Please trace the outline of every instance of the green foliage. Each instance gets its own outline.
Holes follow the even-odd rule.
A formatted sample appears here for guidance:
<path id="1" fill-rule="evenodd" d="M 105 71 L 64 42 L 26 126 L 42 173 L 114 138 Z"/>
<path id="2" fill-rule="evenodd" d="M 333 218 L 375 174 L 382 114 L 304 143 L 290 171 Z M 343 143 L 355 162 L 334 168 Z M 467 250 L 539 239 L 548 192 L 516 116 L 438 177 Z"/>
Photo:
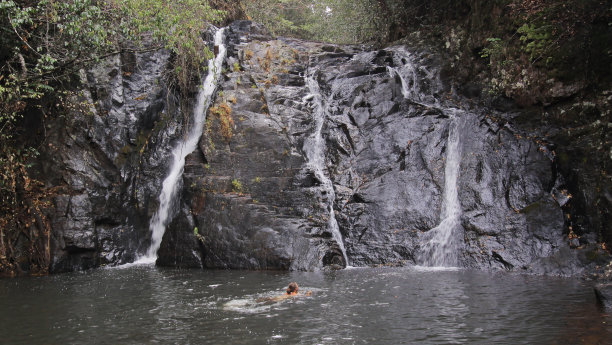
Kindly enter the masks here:
<path id="1" fill-rule="evenodd" d="M 4 51 L 0 55 L 0 104 L 0 121 L 14 121 L 25 107 L 24 102 L 42 98 L 74 79 L 77 70 L 110 54 L 118 53 L 131 43 L 142 48 L 143 42 L 155 46 L 167 48 L 176 54 L 176 72 L 180 87 L 188 87 L 190 82 L 203 68 L 203 62 L 213 56 L 200 36 L 210 23 L 222 19 L 222 13 L 211 8 L 206 1 L 196 0 L 169 1 L 163 0 L 76 0 L 54 1 L 50 0 L 28 1 L 1 0 L 0 5 L 0 27 L 2 34 L 0 41 Z"/>
<path id="2" fill-rule="evenodd" d="M 242 5 L 244 10 L 248 17 L 263 24 L 273 33 L 277 35 L 292 36 L 301 34 L 300 23 L 303 19 L 302 15 L 307 13 L 309 1 L 287 0 L 265 0 L 261 1 L 255 0 L 242 0 Z"/>
<path id="3" fill-rule="evenodd" d="M 244 8 L 248 16 L 255 20 L 264 24 L 273 34 L 280 35 L 296 36 L 309 39 L 339 43 L 355 43 L 370 42 L 378 39 L 384 26 L 384 18 L 382 18 L 378 0 L 310 0 L 306 1 L 298 0 L 242 0 Z"/>
<path id="4" fill-rule="evenodd" d="M 205 244 L 205 237 L 200 234 L 197 227 L 194 227 L 194 236 L 203 244 Z"/>
<path id="5" fill-rule="evenodd" d="M 185 90 L 191 85 L 193 78 L 198 76 L 204 66 L 204 62 L 212 57 L 212 53 L 208 48 L 201 36 L 211 22 L 219 22 L 223 17 L 223 12 L 212 9 L 206 1 L 196 0 L 166 1 L 162 0 L 106 0 L 116 4 L 121 14 L 121 30 L 127 38 L 138 41 L 150 35 L 154 41 L 164 45 L 168 49 L 176 54 L 177 58 L 175 71 L 180 87 Z"/>
<path id="6" fill-rule="evenodd" d="M 114 5 L 119 7 L 122 13 L 122 30 L 128 37 L 139 38 L 145 33 L 150 34 L 156 41 L 165 43 L 167 48 L 178 54 L 187 52 L 196 55 L 200 54 L 197 50 L 201 45 L 201 35 L 210 22 L 217 22 L 223 18 L 222 12 L 212 9 L 207 1 L 195 0 L 169 1 L 157 0 L 129 0 L 111 1 Z"/>
<path id="7" fill-rule="evenodd" d="M 234 121 L 232 115 L 232 109 L 230 105 L 226 102 L 222 102 L 222 103 L 212 107 L 209 109 L 209 113 L 213 115 L 219 122 L 220 129 L 220 133 L 226 141 L 229 143 L 233 135 Z M 206 128 L 209 132 L 213 128 Z"/>
<path id="8" fill-rule="evenodd" d="M 554 85 L 592 85 L 609 81 L 609 67 L 612 56 L 610 46 L 612 39 L 612 33 L 606 25 L 612 18 L 612 13 L 604 2 L 593 0 L 570 1 L 552 0 L 500 0 L 484 4 L 465 19 L 466 26 L 458 30 L 450 25 L 443 30 L 452 34 L 460 32 L 463 37 L 451 48 L 461 61 L 466 61 L 470 53 L 481 45 L 483 40 L 482 36 L 487 37 L 485 47 L 480 50 L 480 56 L 489 60 L 487 85 L 492 93 L 502 93 L 523 105 L 544 104 L 559 96 L 553 95 Z"/>
<path id="9" fill-rule="evenodd" d="M 323 41 L 338 43 L 359 43 L 375 41 L 381 33 L 381 30 L 384 26 L 379 15 L 381 12 L 377 2 L 370 0 L 326 0 L 324 1 L 312 1 L 310 8 L 312 13 L 309 17 L 310 21 L 302 25 L 303 29 L 310 34 L 312 39 Z"/>
<path id="10" fill-rule="evenodd" d="M 231 183 L 232 185 L 232 190 L 236 193 L 242 193 L 243 191 L 243 186 L 241 182 L 237 179 L 233 179 Z"/>
<path id="11" fill-rule="evenodd" d="M 533 24 L 529 24 L 525 23 L 516 31 L 521 35 L 519 40 L 523 43 L 522 48 L 530 57 L 531 61 L 536 61 L 545 57 L 546 64 L 552 61 L 552 56 L 545 56 L 550 54 L 549 50 L 552 46 L 551 33 L 551 27 L 547 25 L 539 27 Z"/>
<path id="12" fill-rule="evenodd" d="M 502 51 L 503 43 L 501 39 L 499 38 L 487 38 L 488 46 L 482 49 L 480 56 L 483 58 L 491 58 L 496 57 L 500 55 Z"/>

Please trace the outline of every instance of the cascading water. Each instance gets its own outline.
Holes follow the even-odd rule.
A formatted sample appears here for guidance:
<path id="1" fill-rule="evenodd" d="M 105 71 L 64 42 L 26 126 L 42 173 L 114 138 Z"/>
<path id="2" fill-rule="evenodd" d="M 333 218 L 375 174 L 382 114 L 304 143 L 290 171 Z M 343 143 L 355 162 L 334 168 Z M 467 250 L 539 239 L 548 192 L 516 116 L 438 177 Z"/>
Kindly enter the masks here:
<path id="1" fill-rule="evenodd" d="M 435 95 L 442 89 L 442 84 L 439 75 L 436 70 L 429 70 L 426 66 L 417 64 L 412 61 L 416 58 L 409 52 L 402 48 L 396 48 L 393 61 L 395 65 L 400 67 L 387 67 L 391 77 L 399 76 L 402 86 L 402 93 L 404 97 L 416 103 L 420 103 L 427 106 L 438 105 L 439 102 Z"/>
<path id="2" fill-rule="evenodd" d="M 170 219 L 171 207 L 178 190 L 178 185 L 184 168 L 186 156 L 195 150 L 202 133 L 207 111 L 217 84 L 222 68 L 222 64 L 226 54 L 226 48 L 224 44 L 224 33 L 225 29 L 219 29 L 215 35 L 214 43 L 218 48 L 218 52 L 216 56 L 209 60 L 208 67 L 208 73 L 199 92 L 195 109 L 193 124 L 187 135 L 186 139 L 175 147 L 172 151 L 172 158 L 171 169 L 168 175 L 163 182 L 162 189 L 159 196 L 159 208 L 152 218 L 149 227 L 152 234 L 151 244 L 146 254 L 137 261 L 137 263 L 153 263 L 157 258 L 157 252 L 160 246 L 167 224 Z"/>
<path id="3" fill-rule="evenodd" d="M 328 227 L 332 234 L 333 238 L 337 243 L 342 253 L 345 262 L 348 267 L 349 263 L 342 237 L 335 216 L 333 205 L 335 198 L 335 193 L 331 179 L 324 174 L 325 155 L 324 154 L 325 142 L 322 137 L 322 131 L 325 120 L 326 112 L 326 103 L 322 97 L 319 86 L 313 75 L 306 75 L 305 81 L 309 91 L 308 97 L 312 98 L 314 105 L 314 111 L 315 129 L 312 135 L 305 140 L 304 149 L 308 162 L 309 167 L 313 170 L 325 191 L 329 213 Z"/>
<path id="4" fill-rule="evenodd" d="M 457 114 L 457 110 L 451 110 L 451 121 L 449 124 L 449 129 L 445 167 L 445 181 L 444 196 L 441 215 L 441 220 L 440 224 L 426 233 L 424 239 L 426 242 L 421 249 L 420 258 L 421 263 L 426 266 L 439 266 L 448 267 L 457 265 L 457 254 L 459 246 L 461 225 L 460 221 L 461 211 L 461 206 L 459 201 L 457 184 L 459 175 L 459 170 L 461 158 L 460 137 L 460 118 Z"/>
<path id="5" fill-rule="evenodd" d="M 394 62 L 401 67 L 388 67 L 391 76 L 398 75 L 402 84 L 402 94 L 406 98 L 429 107 L 437 107 L 450 117 L 445 165 L 444 198 L 438 226 L 426 232 L 420 240 L 424 243 L 418 256 L 419 263 L 425 266 L 441 267 L 449 267 L 458 265 L 457 255 L 460 244 L 461 225 L 460 221 L 461 211 L 457 187 L 461 157 L 460 132 L 462 118 L 458 109 L 442 106 L 435 94 L 441 89 L 439 74 L 428 70 L 423 66 L 418 66 L 412 62 L 412 57 L 408 51 L 396 51 Z"/>

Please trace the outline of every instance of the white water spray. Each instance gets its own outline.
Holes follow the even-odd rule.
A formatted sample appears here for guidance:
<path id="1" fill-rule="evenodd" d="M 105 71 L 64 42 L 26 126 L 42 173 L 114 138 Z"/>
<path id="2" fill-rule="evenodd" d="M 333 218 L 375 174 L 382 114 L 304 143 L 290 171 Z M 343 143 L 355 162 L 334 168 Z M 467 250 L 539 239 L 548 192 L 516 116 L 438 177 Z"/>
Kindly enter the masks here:
<path id="1" fill-rule="evenodd" d="M 151 244 L 146 254 L 137 261 L 137 263 L 154 263 L 157 258 L 157 252 L 160 247 L 161 243 L 170 215 L 172 203 L 177 193 L 178 185 L 183 172 L 186 156 L 194 151 L 201 136 L 206 117 L 206 113 L 210 104 L 214 92 L 222 69 L 222 64 L 226 54 L 226 48 L 224 44 L 224 29 L 219 29 L 215 35 L 214 43 L 218 48 L 218 54 L 209 61 L 208 66 L 208 73 L 199 92 L 195 109 L 193 124 L 187 135 L 186 139 L 175 147 L 172 151 L 172 158 L 171 169 L 168 175 L 163 182 L 162 189 L 159 196 L 159 208 L 152 218 L 149 227 L 152 234 Z"/>
<path id="2" fill-rule="evenodd" d="M 327 110 L 326 105 L 322 97 L 318 83 L 312 75 L 306 75 L 305 81 L 310 93 L 308 97 L 312 97 L 314 105 L 314 110 L 315 130 L 312 135 L 305 140 L 304 149 L 310 167 L 314 172 L 317 178 L 321 183 L 326 192 L 327 204 L 329 211 L 328 227 L 331 231 L 333 238 L 337 243 L 342 253 L 344 260 L 348 267 L 349 263 L 342 237 L 335 216 L 333 205 L 335 198 L 335 193 L 332 182 L 324 173 L 325 157 L 324 152 L 325 142 L 322 136 L 322 131 Z"/>

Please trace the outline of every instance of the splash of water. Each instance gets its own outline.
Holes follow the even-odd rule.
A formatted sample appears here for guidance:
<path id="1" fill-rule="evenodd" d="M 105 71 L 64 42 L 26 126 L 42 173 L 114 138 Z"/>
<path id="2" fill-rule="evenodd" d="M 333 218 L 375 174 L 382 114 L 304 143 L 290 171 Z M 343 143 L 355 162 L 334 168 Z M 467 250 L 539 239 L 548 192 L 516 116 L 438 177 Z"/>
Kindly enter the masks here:
<path id="1" fill-rule="evenodd" d="M 314 105 L 314 110 L 315 130 L 311 136 L 305 140 L 304 149 L 308 162 L 309 167 L 313 170 L 318 180 L 321 181 L 321 185 L 324 189 L 327 200 L 327 207 L 329 211 L 328 228 L 330 229 L 333 238 L 337 243 L 342 253 L 346 265 L 349 266 L 349 263 L 346 251 L 333 208 L 333 204 L 335 199 L 335 193 L 332 182 L 324 173 L 325 157 L 324 152 L 325 142 L 322 136 L 322 131 L 327 111 L 326 103 L 323 99 L 319 86 L 313 75 L 306 75 L 305 81 L 309 91 L 309 98 L 312 98 Z"/>
<path id="2" fill-rule="evenodd" d="M 178 144 L 172 151 L 172 156 L 171 169 L 168 175 L 163 182 L 162 189 L 159 196 L 159 208 L 152 218 L 149 227 L 152 234 L 151 244 L 146 254 L 137 261 L 137 263 L 154 263 L 157 258 L 157 252 L 160 247 L 161 243 L 167 224 L 171 218 L 170 216 L 172 205 L 178 191 L 179 182 L 183 172 L 186 156 L 194 151 L 201 136 L 206 117 L 206 113 L 210 105 L 213 94 L 217 86 L 217 82 L 221 73 L 222 64 L 226 54 L 226 48 L 223 43 L 225 38 L 224 33 L 225 29 L 219 29 L 215 35 L 214 44 L 219 48 L 216 56 L 209 60 L 208 67 L 208 73 L 199 92 L 195 109 L 193 124 L 184 141 Z"/>

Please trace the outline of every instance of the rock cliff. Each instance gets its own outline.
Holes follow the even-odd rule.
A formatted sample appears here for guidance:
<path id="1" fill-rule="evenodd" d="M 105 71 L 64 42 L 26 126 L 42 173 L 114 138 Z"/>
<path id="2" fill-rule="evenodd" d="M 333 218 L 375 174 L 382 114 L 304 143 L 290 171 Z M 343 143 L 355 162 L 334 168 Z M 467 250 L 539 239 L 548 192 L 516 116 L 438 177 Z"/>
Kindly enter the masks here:
<path id="1" fill-rule="evenodd" d="M 185 267 L 308 270 L 326 267 L 421 264 L 428 233 L 444 220 L 450 129 L 457 131 L 460 156 L 455 183 L 459 202 L 458 223 L 454 231 L 456 263 L 461 266 L 573 275 L 598 262 L 601 253 L 593 249 L 596 239 L 584 237 L 581 250 L 570 245 L 569 230 L 562 208 L 568 197 L 552 148 L 513 124 L 521 113 L 480 107 L 455 92 L 455 87 L 441 71 L 438 53 L 401 45 L 373 51 L 364 46 L 340 46 L 269 36 L 263 28 L 248 21 L 236 21 L 227 30 L 228 55 L 216 99 L 210 110 L 199 148 L 187 157 L 179 200 L 159 251 L 158 265 Z M 66 184 L 66 193 L 56 197 L 53 218 L 53 270 L 57 271 L 133 261 L 149 245 L 148 220 L 155 211 L 161 182 L 167 169 L 167 153 L 186 127 L 177 102 L 162 76 L 170 55 L 162 51 L 119 57 L 86 74 L 86 97 L 96 104 L 91 114 L 56 124 L 45 172 L 57 184 Z"/>

